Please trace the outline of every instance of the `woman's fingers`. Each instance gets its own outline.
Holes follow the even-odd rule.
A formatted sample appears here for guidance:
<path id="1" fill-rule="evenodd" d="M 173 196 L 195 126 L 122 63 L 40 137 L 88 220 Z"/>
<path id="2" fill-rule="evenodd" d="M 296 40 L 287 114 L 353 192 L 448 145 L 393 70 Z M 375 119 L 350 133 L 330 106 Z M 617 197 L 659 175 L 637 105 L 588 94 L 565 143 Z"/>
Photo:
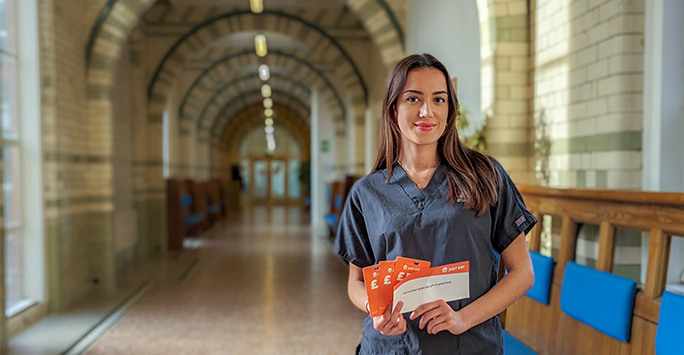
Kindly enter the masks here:
<path id="1" fill-rule="evenodd" d="M 449 329 L 449 324 L 447 321 L 447 317 L 442 316 L 432 320 L 429 324 L 428 323 L 427 330 L 428 334 L 436 334 L 441 331 Z"/>
<path id="2" fill-rule="evenodd" d="M 394 335 L 402 333 L 406 330 L 406 322 L 401 313 L 401 310 L 403 306 L 403 302 L 399 302 L 391 313 L 389 307 L 382 316 L 378 316 L 373 319 L 374 327 L 377 330 L 382 334 L 387 335 Z"/>
<path id="3" fill-rule="evenodd" d="M 419 323 L 419 328 L 424 330 L 429 321 L 438 317 L 444 313 L 444 310 L 440 307 L 441 308 L 436 308 L 425 313 L 422 317 Z"/>
<path id="4" fill-rule="evenodd" d="M 417 318 L 423 314 L 436 308 L 440 306 L 440 300 L 424 304 L 415 309 L 411 314 L 409 318 L 412 320 Z"/>

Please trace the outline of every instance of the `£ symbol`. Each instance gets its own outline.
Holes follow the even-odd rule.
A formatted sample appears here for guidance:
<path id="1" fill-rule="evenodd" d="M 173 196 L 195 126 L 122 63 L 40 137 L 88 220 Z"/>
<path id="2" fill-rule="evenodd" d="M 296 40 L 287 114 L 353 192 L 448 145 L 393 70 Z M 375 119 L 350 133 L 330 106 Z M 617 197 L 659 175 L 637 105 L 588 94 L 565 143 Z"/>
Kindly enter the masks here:
<path id="1" fill-rule="evenodd" d="M 397 281 L 401 281 L 403 278 L 405 274 L 405 272 L 400 272 L 397 277 Z"/>
<path id="2" fill-rule="evenodd" d="M 372 280 L 371 285 L 371 289 L 376 289 L 380 286 L 377 285 L 377 280 Z"/>

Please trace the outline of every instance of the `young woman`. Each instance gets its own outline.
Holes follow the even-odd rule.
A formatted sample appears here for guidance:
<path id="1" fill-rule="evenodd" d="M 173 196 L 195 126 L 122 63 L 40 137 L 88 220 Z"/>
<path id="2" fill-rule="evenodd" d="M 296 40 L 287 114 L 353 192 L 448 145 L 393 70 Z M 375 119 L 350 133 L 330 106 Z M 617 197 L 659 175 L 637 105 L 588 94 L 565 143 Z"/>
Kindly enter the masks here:
<path id="1" fill-rule="evenodd" d="M 335 246 L 338 253 L 348 262 L 350 267 L 348 289 L 350 299 L 359 309 L 367 311 L 367 298 L 362 268 L 401 256 L 431 261 L 433 267 L 467 260 L 470 264 L 470 298 L 451 302 L 440 301 L 424 304 L 413 312 L 401 314 L 401 301 L 383 315 L 365 319 L 362 339 L 356 353 L 365 354 L 503 354 L 502 328 L 497 315 L 531 288 L 534 278 L 529 254 L 524 236 L 537 221 L 526 208 L 518 191 L 500 164 L 490 157 L 470 149 L 459 141 L 456 125 L 458 102 L 446 68 L 433 55 L 411 55 L 398 63 L 389 79 L 381 124 L 381 143 L 374 171 L 356 183 L 345 206 Z M 505 263 L 508 273 L 497 283 L 499 258 Z"/>

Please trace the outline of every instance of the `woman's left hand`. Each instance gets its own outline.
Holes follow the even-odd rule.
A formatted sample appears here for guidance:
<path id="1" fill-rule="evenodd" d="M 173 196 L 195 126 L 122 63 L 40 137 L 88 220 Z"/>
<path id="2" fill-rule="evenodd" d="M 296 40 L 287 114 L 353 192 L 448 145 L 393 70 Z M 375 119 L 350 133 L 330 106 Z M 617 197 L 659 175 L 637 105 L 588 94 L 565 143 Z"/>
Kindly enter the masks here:
<path id="1" fill-rule="evenodd" d="M 424 304 L 419 307 L 411 313 L 410 318 L 412 320 L 422 316 L 419 325 L 420 329 L 426 329 L 429 334 L 435 334 L 443 330 L 447 330 L 455 335 L 461 334 L 468 330 L 469 328 L 462 316 L 458 311 L 455 311 L 443 300 L 436 301 Z"/>

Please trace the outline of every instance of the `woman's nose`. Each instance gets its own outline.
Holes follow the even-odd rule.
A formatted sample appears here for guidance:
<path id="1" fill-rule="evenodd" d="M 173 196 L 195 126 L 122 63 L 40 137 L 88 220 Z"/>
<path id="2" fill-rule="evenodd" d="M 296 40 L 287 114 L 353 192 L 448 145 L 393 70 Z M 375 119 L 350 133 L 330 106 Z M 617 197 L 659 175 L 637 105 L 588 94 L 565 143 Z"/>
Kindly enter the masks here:
<path id="1" fill-rule="evenodd" d="M 423 104 L 420 110 L 420 112 L 419 114 L 421 118 L 429 118 L 433 116 L 433 113 L 432 108 L 429 101 Z"/>

